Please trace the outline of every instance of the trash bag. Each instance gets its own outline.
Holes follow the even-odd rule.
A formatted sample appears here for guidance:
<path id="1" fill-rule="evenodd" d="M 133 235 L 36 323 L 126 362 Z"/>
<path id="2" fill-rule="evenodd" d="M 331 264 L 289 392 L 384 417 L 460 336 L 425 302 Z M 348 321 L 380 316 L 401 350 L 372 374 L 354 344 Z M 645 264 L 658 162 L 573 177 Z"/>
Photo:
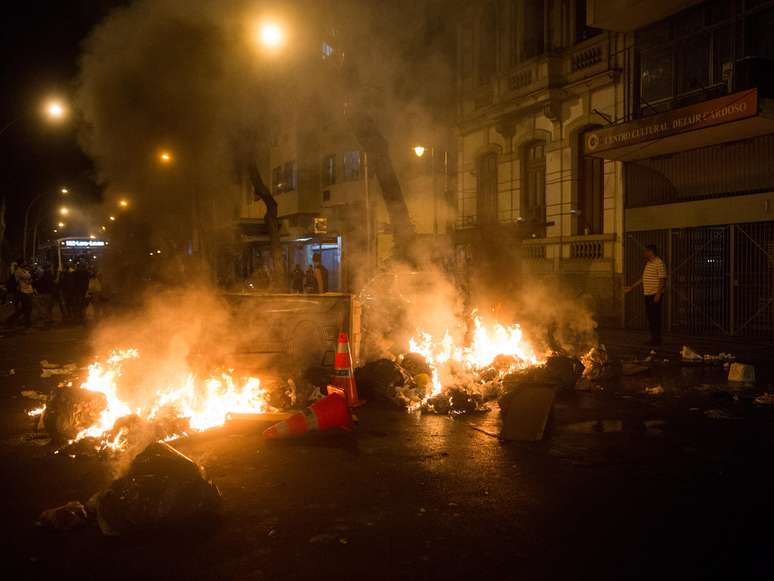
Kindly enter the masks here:
<path id="1" fill-rule="evenodd" d="M 404 371 L 413 377 L 420 374 L 432 375 L 432 371 L 425 358 L 421 354 L 409 352 L 401 360 L 400 364 Z"/>
<path id="2" fill-rule="evenodd" d="M 81 431 L 96 423 L 107 404 L 106 398 L 104 394 L 72 386 L 65 386 L 55 390 L 43 413 L 41 420 L 44 427 L 54 442 L 72 439 Z"/>
<path id="3" fill-rule="evenodd" d="M 411 383 L 411 379 L 398 364 L 388 359 L 377 359 L 356 370 L 355 376 L 359 392 L 367 398 L 392 400 L 395 396 L 397 388 Z"/>
<path id="4" fill-rule="evenodd" d="M 114 536 L 136 533 L 153 529 L 180 527 L 211 518 L 217 514 L 221 500 L 220 492 L 212 482 L 206 480 L 202 469 L 191 460 L 167 444 L 158 442 L 150 445 L 134 459 L 126 475 L 113 481 L 109 487 L 94 498 L 98 524 L 103 534 Z"/>
<path id="5" fill-rule="evenodd" d="M 87 524 L 87 514 L 86 509 L 82 503 L 77 501 L 71 501 L 62 506 L 46 510 L 42 512 L 37 521 L 37 525 L 51 530 L 60 531 L 68 531 L 82 526 Z"/>

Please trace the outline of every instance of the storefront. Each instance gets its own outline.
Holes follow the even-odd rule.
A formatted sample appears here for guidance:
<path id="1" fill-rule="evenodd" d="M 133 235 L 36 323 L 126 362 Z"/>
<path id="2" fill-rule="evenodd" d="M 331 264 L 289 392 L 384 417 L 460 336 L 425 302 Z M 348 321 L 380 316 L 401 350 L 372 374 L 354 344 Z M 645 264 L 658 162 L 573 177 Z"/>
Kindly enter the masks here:
<path id="1" fill-rule="evenodd" d="M 642 252 L 646 244 L 655 244 L 669 267 L 669 279 L 664 312 L 666 329 L 674 333 L 757 337 L 774 340 L 774 157 L 774 107 L 769 99 L 761 98 L 757 89 L 750 89 L 589 133 L 584 144 L 586 155 L 624 161 L 624 242 L 626 284 L 630 284 L 639 278 L 643 263 Z M 641 295 L 630 292 L 625 303 L 625 325 L 633 329 L 645 326 Z"/>

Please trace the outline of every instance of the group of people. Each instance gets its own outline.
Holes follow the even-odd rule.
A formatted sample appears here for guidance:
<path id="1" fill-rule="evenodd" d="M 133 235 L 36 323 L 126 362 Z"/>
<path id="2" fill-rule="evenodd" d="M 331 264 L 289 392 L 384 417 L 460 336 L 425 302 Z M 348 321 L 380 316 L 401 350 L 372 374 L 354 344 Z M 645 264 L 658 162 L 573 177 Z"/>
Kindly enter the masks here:
<path id="1" fill-rule="evenodd" d="M 95 268 L 90 268 L 83 262 L 69 265 L 55 275 L 51 265 L 33 265 L 20 260 L 12 264 L 6 283 L 6 301 L 13 305 L 13 311 L 5 320 L 6 325 L 22 324 L 29 328 L 33 322 L 33 310 L 37 306 L 37 313 L 44 324 L 49 325 L 54 322 L 54 308 L 58 306 L 63 322 L 85 323 L 85 313 L 89 303 L 93 306 L 95 317 L 101 317 L 103 309 L 103 297 L 101 277 Z"/>
<path id="2" fill-rule="evenodd" d="M 308 266 L 306 271 L 303 271 L 299 265 L 295 264 L 290 276 L 290 284 L 291 292 L 296 293 L 319 294 L 328 292 L 329 286 L 328 275 L 328 271 L 322 263 L 321 253 L 313 253 L 313 264 Z"/>

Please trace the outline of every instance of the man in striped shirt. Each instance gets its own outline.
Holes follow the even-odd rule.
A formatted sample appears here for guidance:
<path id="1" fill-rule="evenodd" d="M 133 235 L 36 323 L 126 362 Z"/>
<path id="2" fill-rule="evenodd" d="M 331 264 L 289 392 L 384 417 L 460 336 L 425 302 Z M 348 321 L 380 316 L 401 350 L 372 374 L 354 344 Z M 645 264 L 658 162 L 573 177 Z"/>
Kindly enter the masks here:
<path id="1" fill-rule="evenodd" d="M 662 298 L 666 283 L 667 275 L 665 264 L 657 254 L 657 247 L 651 244 L 646 246 L 644 254 L 646 262 L 641 279 L 625 289 L 626 294 L 642 283 L 645 303 L 646 315 L 648 322 L 650 334 L 650 346 L 657 346 L 661 344 Z"/>

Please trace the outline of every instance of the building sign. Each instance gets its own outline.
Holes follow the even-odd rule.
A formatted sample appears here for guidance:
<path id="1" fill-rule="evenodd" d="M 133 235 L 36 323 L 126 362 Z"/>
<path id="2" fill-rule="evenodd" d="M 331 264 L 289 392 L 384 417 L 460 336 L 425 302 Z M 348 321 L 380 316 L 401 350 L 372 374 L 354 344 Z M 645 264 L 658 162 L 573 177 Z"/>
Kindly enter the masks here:
<path id="1" fill-rule="evenodd" d="M 758 112 L 757 89 L 752 89 L 664 113 L 633 122 L 590 132 L 586 137 L 584 153 L 592 154 L 652 141 L 677 134 L 757 116 Z"/>
<path id="2" fill-rule="evenodd" d="M 63 246 L 71 248 L 88 248 L 103 247 L 107 245 L 107 242 L 100 240 L 93 240 L 89 239 L 79 240 L 74 240 L 70 239 L 62 242 Z"/>
<path id="3" fill-rule="evenodd" d="M 315 217 L 314 220 L 314 234 L 326 234 L 328 231 L 328 225 L 327 218 L 321 217 Z"/>

